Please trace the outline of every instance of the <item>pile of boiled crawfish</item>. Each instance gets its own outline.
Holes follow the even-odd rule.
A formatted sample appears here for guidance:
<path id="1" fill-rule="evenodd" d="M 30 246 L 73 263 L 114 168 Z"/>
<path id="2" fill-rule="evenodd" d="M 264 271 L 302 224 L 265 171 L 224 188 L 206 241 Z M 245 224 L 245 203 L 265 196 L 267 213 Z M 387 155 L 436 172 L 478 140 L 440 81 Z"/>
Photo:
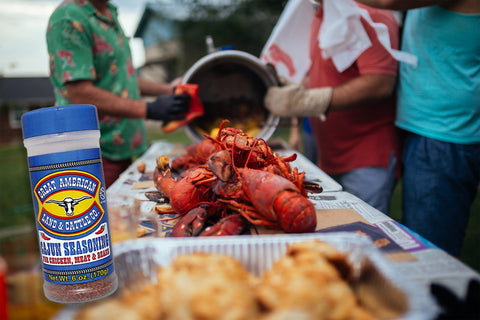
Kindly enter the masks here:
<path id="1" fill-rule="evenodd" d="M 173 159 L 170 166 L 170 159 L 164 155 L 157 156 L 154 177 L 155 188 L 169 199 L 169 208 L 158 213 L 178 213 L 179 219 L 172 229 L 171 236 L 196 236 L 235 235 L 240 234 L 251 224 L 268 228 L 280 229 L 289 233 L 314 232 L 317 223 L 314 205 L 307 197 L 306 191 L 322 192 L 321 186 L 305 181 L 305 173 L 288 164 L 296 159 L 296 154 L 282 158 L 278 153 L 274 153 L 264 140 L 248 136 L 242 130 L 224 126 L 229 120 L 223 120 L 216 137 L 205 135 L 205 139 L 197 144 L 187 146 L 184 154 Z"/>

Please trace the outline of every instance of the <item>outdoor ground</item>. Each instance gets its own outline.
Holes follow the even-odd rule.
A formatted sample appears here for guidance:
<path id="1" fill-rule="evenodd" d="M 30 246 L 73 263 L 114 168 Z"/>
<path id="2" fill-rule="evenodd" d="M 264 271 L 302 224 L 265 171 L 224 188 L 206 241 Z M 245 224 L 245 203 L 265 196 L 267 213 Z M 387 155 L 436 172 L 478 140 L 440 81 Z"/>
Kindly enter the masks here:
<path id="1" fill-rule="evenodd" d="M 25 149 L 21 143 L 16 144 L 0 145 L 0 244 L 4 241 L 13 234 L 29 232 L 34 229 L 34 217 L 27 165 L 27 161 Z M 464 248 L 460 259 L 475 269 L 480 272 L 480 250 L 477 249 L 480 242 L 480 193 L 478 193 L 471 211 L 471 217 L 465 240 Z M 181 129 L 167 135 L 162 134 L 158 128 L 149 129 L 149 141 L 167 139 L 175 143 L 192 143 Z M 390 215 L 393 218 L 401 222 L 401 195 L 402 183 L 400 181 L 395 190 L 392 200 Z M 278 128 L 274 135 L 281 137 L 285 140 L 288 133 L 288 128 Z M 0 245 L 0 255 L 2 255 L 1 249 L 5 247 Z"/>

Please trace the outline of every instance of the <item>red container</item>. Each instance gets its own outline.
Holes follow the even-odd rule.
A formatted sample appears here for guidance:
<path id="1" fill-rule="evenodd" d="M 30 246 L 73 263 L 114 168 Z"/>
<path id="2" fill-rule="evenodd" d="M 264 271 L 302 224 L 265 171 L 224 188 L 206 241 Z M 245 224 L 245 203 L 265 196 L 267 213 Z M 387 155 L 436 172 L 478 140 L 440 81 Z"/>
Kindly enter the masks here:
<path id="1" fill-rule="evenodd" d="M 8 319 L 7 310 L 7 296 L 6 281 L 7 265 L 4 259 L 0 256 L 0 319 Z"/>

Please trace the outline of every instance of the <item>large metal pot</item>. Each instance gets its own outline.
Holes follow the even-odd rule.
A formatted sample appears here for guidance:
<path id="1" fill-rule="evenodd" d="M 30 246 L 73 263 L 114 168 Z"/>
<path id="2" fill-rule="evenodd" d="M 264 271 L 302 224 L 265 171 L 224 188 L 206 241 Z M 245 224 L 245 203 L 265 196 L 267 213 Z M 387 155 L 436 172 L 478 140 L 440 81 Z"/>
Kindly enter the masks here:
<path id="1" fill-rule="evenodd" d="M 186 133 L 192 141 L 199 142 L 204 139 L 203 133 L 210 134 L 212 129 L 217 128 L 223 119 L 231 120 L 229 125 L 243 130 L 250 135 L 267 140 L 272 136 L 279 122 L 279 117 L 273 115 L 264 107 L 263 100 L 268 87 L 278 85 L 277 79 L 264 62 L 252 55 L 241 51 L 231 50 L 214 52 L 197 61 L 186 73 L 183 78 L 184 83 L 199 84 L 199 95 L 205 110 L 204 116 L 197 118 L 185 127 Z"/>

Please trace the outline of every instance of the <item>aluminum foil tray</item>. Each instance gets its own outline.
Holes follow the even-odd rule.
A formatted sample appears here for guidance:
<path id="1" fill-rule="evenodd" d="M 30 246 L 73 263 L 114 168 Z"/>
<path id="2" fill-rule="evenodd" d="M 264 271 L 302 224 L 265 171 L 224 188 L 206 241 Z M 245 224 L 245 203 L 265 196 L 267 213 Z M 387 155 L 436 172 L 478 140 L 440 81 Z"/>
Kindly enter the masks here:
<path id="1" fill-rule="evenodd" d="M 127 241 L 115 244 L 113 248 L 115 259 L 115 269 L 119 278 L 119 292 L 124 288 L 134 289 L 151 282 L 156 282 L 157 267 L 169 265 L 172 260 L 179 255 L 200 252 L 223 254 L 227 254 L 241 262 L 247 270 L 260 277 L 265 270 L 270 269 L 275 261 L 284 256 L 287 246 L 291 243 L 316 239 L 324 241 L 330 244 L 340 251 L 347 253 L 349 261 L 354 269 L 354 277 L 355 285 L 367 286 L 373 292 L 381 307 L 389 310 L 400 315 L 394 319 L 431 319 L 435 314 L 435 303 L 414 283 L 397 272 L 393 263 L 386 259 L 367 237 L 350 233 L 340 232 L 339 233 L 319 234 L 247 236 L 216 237 L 206 238 L 146 238 Z M 56 319 L 69 319 L 70 310 Z"/>

